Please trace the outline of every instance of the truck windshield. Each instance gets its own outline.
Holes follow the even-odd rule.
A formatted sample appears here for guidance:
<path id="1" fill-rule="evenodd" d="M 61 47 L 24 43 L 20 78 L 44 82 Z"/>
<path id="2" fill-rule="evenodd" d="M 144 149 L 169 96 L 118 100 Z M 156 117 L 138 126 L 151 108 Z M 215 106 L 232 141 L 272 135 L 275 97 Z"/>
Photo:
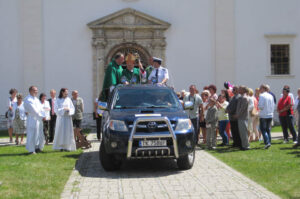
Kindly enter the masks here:
<path id="1" fill-rule="evenodd" d="M 158 89 L 150 89 L 144 88 L 146 89 L 122 89 L 117 92 L 114 99 L 113 106 L 114 109 L 147 108 L 178 108 L 180 107 L 180 103 L 172 90 L 156 88 Z"/>

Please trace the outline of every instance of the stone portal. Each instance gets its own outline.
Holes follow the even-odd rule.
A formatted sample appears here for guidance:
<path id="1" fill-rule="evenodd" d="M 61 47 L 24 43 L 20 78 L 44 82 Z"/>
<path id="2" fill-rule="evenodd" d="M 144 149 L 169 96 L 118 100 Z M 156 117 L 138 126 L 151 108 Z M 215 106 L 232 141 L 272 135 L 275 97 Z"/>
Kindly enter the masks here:
<path id="1" fill-rule="evenodd" d="M 88 26 L 93 32 L 92 42 L 93 52 L 93 98 L 95 99 L 101 91 L 102 87 L 105 69 L 112 58 L 117 52 L 122 52 L 126 54 L 128 52 L 138 53 L 144 66 L 147 66 L 149 57 L 154 56 L 160 57 L 165 61 L 165 55 L 166 43 L 164 35 L 165 30 L 169 28 L 170 24 L 159 19 L 153 17 L 146 14 L 130 8 L 127 8 L 114 13 L 89 23 Z"/>

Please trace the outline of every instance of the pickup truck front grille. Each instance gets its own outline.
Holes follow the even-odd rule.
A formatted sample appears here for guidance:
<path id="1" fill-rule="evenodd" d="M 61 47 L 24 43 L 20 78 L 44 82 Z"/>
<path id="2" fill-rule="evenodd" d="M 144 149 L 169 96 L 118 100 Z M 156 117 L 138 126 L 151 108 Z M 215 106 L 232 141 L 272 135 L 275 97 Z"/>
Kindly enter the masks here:
<path id="1" fill-rule="evenodd" d="M 138 133 L 140 132 L 145 133 L 160 132 L 164 132 L 169 131 L 168 126 L 165 121 L 155 121 L 156 125 L 156 127 L 154 128 L 149 128 L 149 122 L 140 122 L 136 127 L 136 132 Z M 133 122 L 127 122 L 128 127 L 131 132 L 133 126 Z M 170 121 L 171 123 L 172 129 L 175 130 L 176 126 L 176 121 Z"/>
<path id="2" fill-rule="evenodd" d="M 178 151 L 177 140 L 176 136 L 174 132 L 174 128 L 176 127 L 176 121 L 173 121 L 173 125 L 167 117 L 142 117 L 136 119 L 133 124 L 127 124 L 130 129 L 131 133 L 129 138 L 128 145 L 127 158 L 132 159 L 155 158 L 179 158 Z M 166 140 L 166 142 L 162 142 L 162 145 L 160 140 Z M 140 146 L 140 141 L 142 141 Z"/>

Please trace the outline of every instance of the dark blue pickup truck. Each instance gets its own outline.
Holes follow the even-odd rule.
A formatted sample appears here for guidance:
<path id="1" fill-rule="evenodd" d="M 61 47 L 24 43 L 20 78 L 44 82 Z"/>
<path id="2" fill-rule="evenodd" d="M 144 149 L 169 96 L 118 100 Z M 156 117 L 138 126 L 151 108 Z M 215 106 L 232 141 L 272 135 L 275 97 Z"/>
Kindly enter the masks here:
<path id="1" fill-rule="evenodd" d="M 195 157 L 195 136 L 194 129 L 190 120 L 184 110 L 174 91 L 169 87 L 153 85 L 118 85 L 112 92 L 106 107 L 102 107 L 106 110 L 103 115 L 102 130 L 103 137 L 100 147 L 99 155 L 101 164 L 106 171 L 111 171 L 119 169 L 124 159 L 142 159 L 165 158 L 176 159 L 177 163 L 179 169 L 190 169 L 193 165 Z M 191 104 L 186 104 L 186 107 L 191 107 Z"/>

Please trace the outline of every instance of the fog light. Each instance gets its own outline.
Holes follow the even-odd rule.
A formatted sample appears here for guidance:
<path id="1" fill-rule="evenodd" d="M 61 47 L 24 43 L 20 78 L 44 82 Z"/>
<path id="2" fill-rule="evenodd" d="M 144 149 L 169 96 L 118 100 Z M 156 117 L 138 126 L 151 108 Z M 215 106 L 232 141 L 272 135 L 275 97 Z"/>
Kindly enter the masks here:
<path id="1" fill-rule="evenodd" d="M 111 146 L 112 148 L 116 148 L 117 146 L 117 142 L 111 142 Z"/>
<path id="2" fill-rule="evenodd" d="M 189 140 L 186 141 L 186 146 L 189 147 L 191 147 L 191 141 Z"/>

